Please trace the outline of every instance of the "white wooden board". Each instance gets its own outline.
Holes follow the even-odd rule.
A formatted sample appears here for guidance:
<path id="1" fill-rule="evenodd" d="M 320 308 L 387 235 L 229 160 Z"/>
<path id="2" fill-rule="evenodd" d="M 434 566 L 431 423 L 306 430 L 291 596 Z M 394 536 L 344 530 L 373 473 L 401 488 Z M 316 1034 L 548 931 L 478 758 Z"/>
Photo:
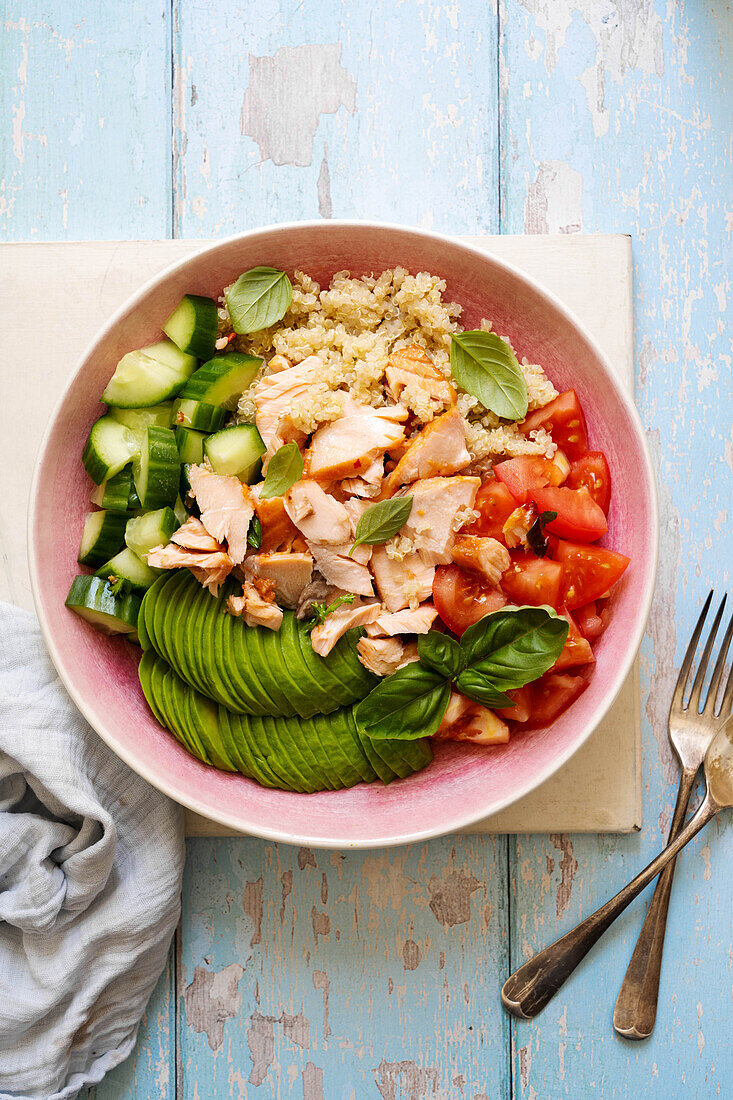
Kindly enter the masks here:
<path id="1" fill-rule="evenodd" d="M 3 344 L 2 393 L 4 406 L 10 410 L 10 442 L 0 476 L 0 598 L 33 609 L 26 563 L 26 515 L 32 468 L 44 428 L 58 395 L 82 352 L 108 317 L 149 277 L 202 245 L 202 241 L 178 240 L 151 242 L 93 242 L 0 244 L 0 330 Z M 539 789 L 500 814 L 471 828 L 470 833 L 541 832 L 627 832 L 641 828 L 641 769 L 638 673 L 635 669 L 605 721 L 569 763 Z M 630 391 L 633 387 L 633 327 L 631 241 L 626 235 L 470 237 L 470 241 L 517 265 L 543 283 L 583 320 Z M 188 835 L 226 835 L 221 826 L 187 813 Z"/>

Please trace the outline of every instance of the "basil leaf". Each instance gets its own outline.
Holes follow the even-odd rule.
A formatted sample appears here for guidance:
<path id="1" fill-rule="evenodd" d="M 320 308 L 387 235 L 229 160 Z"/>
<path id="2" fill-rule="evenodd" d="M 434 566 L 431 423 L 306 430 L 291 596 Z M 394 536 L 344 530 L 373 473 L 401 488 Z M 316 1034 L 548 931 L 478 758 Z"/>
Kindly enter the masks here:
<path id="1" fill-rule="evenodd" d="M 462 388 L 479 400 L 484 407 L 500 417 L 511 420 L 522 420 L 526 416 L 528 405 L 526 382 L 514 352 L 509 345 L 494 333 L 475 330 L 453 334 L 451 338 L 450 363 L 453 376 Z"/>
<path id="2" fill-rule="evenodd" d="M 367 697 L 357 704 L 354 713 L 355 719 L 362 734 L 372 739 L 416 739 L 432 736 L 440 725 L 450 698 L 451 689 L 450 684 L 442 675 L 413 662 L 382 680 Z"/>
<path id="3" fill-rule="evenodd" d="M 279 448 L 269 461 L 267 471 L 260 495 L 260 499 L 266 499 L 283 496 L 286 491 L 296 482 L 300 479 L 303 469 L 303 459 L 296 442 L 291 442 Z"/>
<path id="4" fill-rule="evenodd" d="M 556 511 L 548 511 L 550 510 L 540 513 L 539 520 L 542 525 L 546 525 L 556 519 L 558 515 Z"/>
<path id="5" fill-rule="evenodd" d="M 281 320 L 289 308 L 292 298 L 292 285 L 285 273 L 270 267 L 260 266 L 243 273 L 226 293 L 226 303 L 234 331 L 238 334 L 246 334 L 262 330 Z"/>
<path id="6" fill-rule="evenodd" d="M 431 629 L 429 633 L 418 636 L 418 653 L 421 664 L 425 667 L 432 669 L 443 676 L 451 680 L 460 674 L 465 666 L 465 656 L 459 643 L 452 637 Z"/>
<path id="7" fill-rule="evenodd" d="M 488 707 L 511 707 L 516 705 L 509 696 L 496 688 L 486 676 L 474 669 L 467 669 L 458 676 L 455 687 L 458 691 L 474 701 Z"/>
<path id="8" fill-rule="evenodd" d="M 261 523 L 256 514 L 251 520 L 247 535 L 247 543 L 256 550 L 261 547 L 263 535 Z"/>
<path id="9" fill-rule="evenodd" d="M 497 690 L 505 691 L 520 687 L 540 677 L 554 664 L 563 649 L 569 628 L 568 621 L 548 607 L 540 606 L 498 611 L 485 616 L 463 633 L 461 644 L 469 667 L 490 681 Z"/>
<path id="10" fill-rule="evenodd" d="M 358 546 L 365 543 L 370 545 L 383 544 L 398 533 L 409 517 L 412 507 L 413 497 L 409 496 L 394 497 L 371 505 L 362 515 L 357 524 L 355 535 L 355 541 L 349 552 L 349 557 Z"/>

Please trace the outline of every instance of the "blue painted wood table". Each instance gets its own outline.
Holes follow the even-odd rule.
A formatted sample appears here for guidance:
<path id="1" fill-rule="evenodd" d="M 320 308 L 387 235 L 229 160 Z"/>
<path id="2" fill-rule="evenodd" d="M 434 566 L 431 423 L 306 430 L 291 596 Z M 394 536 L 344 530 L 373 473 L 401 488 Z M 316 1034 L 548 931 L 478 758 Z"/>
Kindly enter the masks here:
<path id="1" fill-rule="evenodd" d="M 729 266 L 733 225 L 730 107 L 733 18 L 725 0 L 499 0 L 377 0 L 370 6 L 336 0 L 129 0 L 123 3 L 24 0 L 5 6 L 0 50 L 2 87 L 0 225 L 5 239 L 210 237 L 277 220 L 317 217 L 380 217 L 462 233 L 628 232 L 634 236 L 637 398 L 658 470 L 662 512 L 662 550 L 656 598 L 642 653 L 645 827 L 641 834 L 621 837 L 516 836 L 449 839 L 387 853 L 341 854 L 292 849 L 252 839 L 190 840 L 180 934 L 145 1019 L 136 1054 L 96 1089 L 97 1099 L 246 1097 L 323 1099 L 529 1098 L 732 1096 L 733 921 L 730 824 L 720 820 L 692 844 L 680 866 L 672 905 L 657 1030 L 646 1044 L 629 1046 L 611 1031 L 611 1008 L 638 929 L 643 903 L 634 906 L 541 1017 L 532 1023 L 509 1022 L 497 996 L 508 969 L 562 932 L 628 878 L 661 844 L 670 820 L 677 774 L 665 736 L 665 714 L 676 665 L 704 592 L 730 583 L 733 467 Z M 34 334 L 43 340 L 43 275 L 30 304 Z"/>

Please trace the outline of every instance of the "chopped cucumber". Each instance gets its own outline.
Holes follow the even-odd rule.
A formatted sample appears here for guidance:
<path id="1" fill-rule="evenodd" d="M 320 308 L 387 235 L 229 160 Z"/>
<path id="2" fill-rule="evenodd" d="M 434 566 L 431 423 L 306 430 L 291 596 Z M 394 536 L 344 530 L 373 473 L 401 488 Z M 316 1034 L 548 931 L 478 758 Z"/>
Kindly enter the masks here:
<path id="1" fill-rule="evenodd" d="M 150 426 L 145 430 L 139 455 L 135 459 L 133 466 L 134 483 L 141 505 L 146 511 L 173 504 L 178 494 L 180 467 L 180 461 L 174 433 L 172 429 Z"/>
<path id="2" fill-rule="evenodd" d="M 119 581 L 127 582 L 135 590 L 143 592 L 149 588 L 162 572 L 152 568 L 127 546 L 97 570 L 95 576 L 113 584 Z"/>
<path id="3" fill-rule="evenodd" d="M 165 507 L 158 510 L 147 512 L 139 516 L 130 518 L 124 531 L 124 542 L 137 556 L 143 558 L 153 547 L 167 544 L 171 536 L 180 525 L 172 508 Z"/>
<path id="4" fill-rule="evenodd" d="M 123 513 L 139 507 L 139 501 L 133 487 L 131 467 L 126 466 L 112 477 L 95 488 L 90 497 L 92 503 L 105 510 Z"/>
<path id="5" fill-rule="evenodd" d="M 256 427 L 250 424 L 241 424 L 224 429 L 208 437 L 204 443 L 204 452 L 215 473 L 235 475 L 242 481 L 250 485 L 258 479 L 261 468 L 261 456 L 265 453 L 266 447 Z"/>
<path id="6" fill-rule="evenodd" d="M 196 367 L 196 358 L 183 352 L 170 341 L 162 341 L 149 347 L 127 353 L 120 361 L 102 396 L 102 401 L 109 405 L 124 408 L 145 408 L 156 405 L 176 395 Z"/>
<path id="7" fill-rule="evenodd" d="M 78 562 L 83 565 L 95 567 L 106 561 L 124 546 L 127 517 L 124 513 L 111 511 L 98 511 L 87 514 L 84 521 L 83 532 L 79 551 Z"/>
<path id="8" fill-rule="evenodd" d="M 203 448 L 205 433 L 196 431 L 185 427 L 176 427 L 175 435 L 181 462 L 188 464 L 200 464 L 203 459 Z"/>
<path id="9" fill-rule="evenodd" d="M 180 393 L 182 399 L 193 399 L 207 404 L 232 408 L 236 406 L 237 399 L 252 383 L 262 364 L 262 359 L 238 352 L 229 352 L 218 356 L 205 363 L 188 379 Z"/>
<path id="10" fill-rule="evenodd" d="M 123 633 L 128 634 L 136 630 L 140 601 L 139 597 L 133 594 L 119 595 L 112 593 L 109 583 L 97 576 L 82 575 L 74 577 L 65 605 L 105 634 Z"/>
<path id="11" fill-rule="evenodd" d="M 137 431 L 142 431 L 148 426 L 170 427 L 171 421 L 173 402 L 168 401 L 151 407 L 131 408 L 121 408 L 113 407 L 109 410 L 111 416 L 131 429 Z"/>
<path id="12" fill-rule="evenodd" d="M 164 332 L 182 351 L 190 353 L 201 359 L 206 359 L 214 354 L 218 323 L 218 310 L 216 302 L 211 298 L 186 294 L 162 327 Z"/>
<path id="13" fill-rule="evenodd" d="M 180 473 L 180 496 L 184 502 L 191 497 L 193 497 L 193 493 L 190 478 L 190 473 L 191 467 L 196 464 L 190 463 L 182 463 Z"/>
<path id="14" fill-rule="evenodd" d="M 96 484 L 110 479 L 134 458 L 141 448 L 138 436 L 128 428 L 108 415 L 104 415 L 93 425 L 83 451 L 82 461 L 88 474 Z"/>
<path id="15" fill-rule="evenodd" d="M 180 496 L 178 496 L 173 507 L 175 517 L 179 525 L 183 525 L 189 518 L 189 514 Z M 182 474 L 184 468 L 182 466 Z"/>
<path id="16" fill-rule="evenodd" d="M 180 399 L 175 402 L 172 420 L 174 427 L 183 427 L 208 432 L 216 431 L 222 427 L 227 417 L 227 411 L 224 407 L 211 405 L 191 399 Z"/>

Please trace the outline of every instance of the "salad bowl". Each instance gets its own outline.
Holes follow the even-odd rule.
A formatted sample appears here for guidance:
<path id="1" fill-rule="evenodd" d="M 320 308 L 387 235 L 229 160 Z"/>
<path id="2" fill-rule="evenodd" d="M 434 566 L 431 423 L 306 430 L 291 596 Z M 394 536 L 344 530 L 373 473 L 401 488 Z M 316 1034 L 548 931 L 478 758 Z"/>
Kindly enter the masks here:
<path id="1" fill-rule="evenodd" d="M 638 414 L 588 333 L 555 297 L 514 267 L 485 252 L 438 234 L 381 223 L 316 222 L 261 228 L 209 245 L 150 280 L 112 317 L 78 364 L 50 419 L 38 457 L 31 494 L 28 539 L 31 580 L 37 612 L 52 659 L 75 704 L 107 744 L 141 776 L 185 806 L 229 828 L 283 842 L 333 848 L 369 848 L 412 842 L 463 829 L 524 797 L 561 767 L 590 736 L 617 696 L 636 656 L 651 604 L 657 557 L 657 502 L 651 464 Z M 507 744 L 489 748 L 444 742 L 435 746 L 435 760 L 423 771 L 387 786 L 376 784 L 306 795 L 263 787 L 242 776 L 215 770 L 192 757 L 156 722 L 145 702 L 137 677 L 139 649 L 119 637 L 102 637 L 63 605 L 77 566 L 78 538 L 91 486 L 79 459 L 88 431 L 100 412 L 99 397 L 122 354 L 160 338 L 160 326 L 184 293 L 217 297 L 241 272 L 258 265 L 304 270 L 322 284 L 342 269 L 358 275 L 397 266 L 439 274 L 447 283 L 447 297 L 463 305 L 462 323 L 469 329 L 486 317 L 522 358 L 541 364 L 559 391 L 574 388 L 586 413 L 591 443 L 607 455 L 614 487 L 606 541 L 632 559 L 624 577 L 614 590 L 608 626 L 596 645 L 597 664 L 587 690 L 551 726 L 514 733 Z"/>

